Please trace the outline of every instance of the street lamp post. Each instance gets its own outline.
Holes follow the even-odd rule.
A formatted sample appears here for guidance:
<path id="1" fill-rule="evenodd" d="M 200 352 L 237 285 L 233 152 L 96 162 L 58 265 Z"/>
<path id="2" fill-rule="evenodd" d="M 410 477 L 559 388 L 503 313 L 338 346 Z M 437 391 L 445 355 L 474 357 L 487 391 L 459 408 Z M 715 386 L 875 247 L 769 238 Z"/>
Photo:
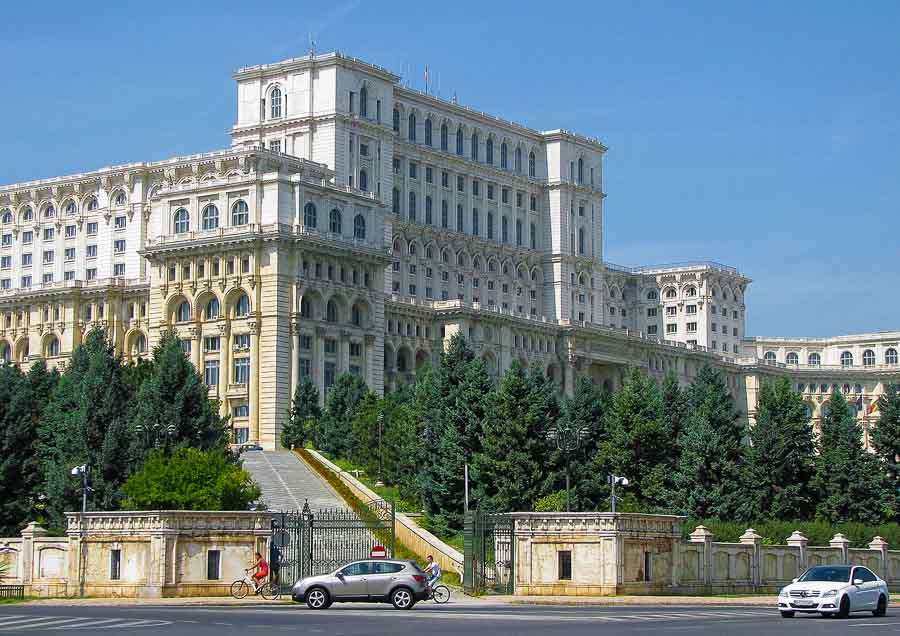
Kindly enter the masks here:
<path id="1" fill-rule="evenodd" d="M 74 476 L 80 476 L 82 484 L 82 502 L 79 533 L 80 539 L 79 570 L 79 590 L 80 596 L 84 596 L 85 590 L 86 547 L 86 530 L 85 517 L 87 509 L 87 496 L 90 489 L 89 484 L 89 477 L 90 469 L 89 465 L 85 464 L 73 468 L 70 473 Z"/>
<path id="2" fill-rule="evenodd" d="M 563 453 L 565 457 L 566 501 L 566 512 L 570 512 L 570 465 L 571 453 L 579 448 L 583 439 L 588 435 L 588 427 L 584 425 L 573 426 L 567 423 L 561 424 L 554 424 L 547 433 L 548 438 L 556 443 L 557 449 Z"/>
<path id="3" fill-rule="evenodd" d="M 377 417 L 378 427 L 378 437 L 379 459 L 379 467 L 378 482 L 383 484 L 383 451 L 382 440 L 383 422 L 384 416 L 383 412 L 379 412 Z"/>
<path id="4" fill-rule="evenodd" d="M 616 513 L 616 505 L 617 497 L 615 493 L 615 488 L 617 484 L 625 487 L 629 485 L 629 480 L 625 477 L 609 474 L 608 479 L 611 486 L 611 509 L 612 513 Z"/>

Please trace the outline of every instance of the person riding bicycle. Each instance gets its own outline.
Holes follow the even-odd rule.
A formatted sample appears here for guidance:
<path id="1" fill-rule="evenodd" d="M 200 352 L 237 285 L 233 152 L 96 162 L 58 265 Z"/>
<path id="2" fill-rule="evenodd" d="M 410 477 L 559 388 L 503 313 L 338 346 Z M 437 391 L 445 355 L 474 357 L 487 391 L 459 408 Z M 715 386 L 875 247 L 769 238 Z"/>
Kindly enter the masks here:
<path id="1" fill-rule="evenodd" d="M 427 555 L 427 564 L 424 570 L 429 576 L 427 583 L 428 583 L 429 588 L 433 588 L 435 583 L 440 579 L 442 572 L 439 564 L 434 560 L 432 555 Z"/>
<path id="2" fill-rule="evenodd" d="M 252 576 L 254 584 L 254 593 L 259 593 L 262 584 L 269 574 L 269 566 L 260 553 L 256 551 L 255 556 L 255 562 L 252 567 L 245 570 L 247 573 L 254 572 Z"/>

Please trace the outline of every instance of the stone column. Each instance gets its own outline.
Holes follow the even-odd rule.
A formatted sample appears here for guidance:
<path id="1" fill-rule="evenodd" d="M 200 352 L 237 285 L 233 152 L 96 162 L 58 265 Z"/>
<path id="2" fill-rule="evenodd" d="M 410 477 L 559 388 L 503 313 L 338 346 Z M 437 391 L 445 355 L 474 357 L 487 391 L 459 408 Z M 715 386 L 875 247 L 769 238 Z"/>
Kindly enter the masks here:
<path id="1" fill-rule="evenodd" d="M 888 572 L 888 567 L 889 563 L 888 558 L 888 544 L 881 536 L 876 536 L 868 545 L 868 549 L 877 551 L 878 553 L 881 565 L 881 572 L 877 573 L 885 580 L 889 580 L 889 575 L 894 574 Z"/>
<path id="2" fill-rule="evenodd" d="M 38 538 L 47 536 L 47 530 L 42 527 L 35 522 L 31 522 L 21 531 L 22 543 L 18 566 L 19 566 L 21 582 L 25 585 L 30 585 L 33 579 L 34 559 L 34 537 Z M 71 559 L 71 552 L 68 557 Z"/>
<path id="3" fill-rule="evenodd" d="M 761 544 L 762 538 L 753 528 L 748 528 L 744 534 L 738 539 L 741 544 L 753 546 L 753 552 L 750 565 L 750 576 L 752 584 L 755 590 L 761 583 L 762 578 L 761 565 Z"/>
<path id="4" fill-rule="evenodd" d="M 372 334 L 367 334 L 364 336 L 365 374 L 365 379 L 367 386 L 372 387 L 374 386 L 375 376 L 375 370 L 374 366 L 375 362 L 375 357 L 374 352 L 376 337 Z"/>
<path id="5" fill-rule="evenodd" d="M 711 545 L 713 538 L 712 532 L 704 526 L 700 524 L 689 536 L 689 542 L 697 544 L 702 544 L 703 555 L 701 561 L 702 572 L 700 573 L 704 586 L 709 586 L 712 581 L 712 554 Z"/>
<path id="6" fill-rule="evenodd" d="M 347 331 L 341 331 L 340 334 L 338 354 L 338 371 L 342 373 L 345 372 L 349 372 L 349 355 L 350 333 Z"/>
<path id="7" fill-rule="evenodd" d="M 564 389 L 566 396 L 571 397 L 574 395 L 575 380 L 577 365 L 577 356 L 573 353 L 569 353 L 565 367 Z"/>
<path id="8" fill-rule="evenodd" d="M 250 421 L 249 439 L 254 442 L 259 443 L 259 372 L 260 357 L 259 356 L 259 342 L 260 322 L 249 322 L 248 326 L 250 330 L 251 338 L 251 357 L 250 361 L 251 371 L 249 381 L 249 399 Z"/>
<path id="9" fill-rule="evenodd" d="M 841 549 L 842 554 L 840 563 L 848 563 L 848 551 L 850 542 L 842 533 L 836 533 L 829 543 L 830 547 Z"/>
<path id="10" fill-rule="evenodd" d="M 190 340 L 192 349 L 191 354 L 192 363 L 201 375 L 203 374 L 200 348 L 201 338 L 201 329 L 197 326 L 188 328 L 188 333 Z"/>
<path id="11" fill-rule="evenodd" d="M 292 401 L 300 380 L 299 376 L 300 372 L 300 339 L 301 335 L 300 328 L 300 323 L 297 321 L 291 321 L 291 342 L 292 346 L 291 351 L 291 387 L 290 398 Z"/>
<path id="12" fill-rule="evenodd" d="M 315 333 L 316 335 L 314 345 L 314 382 L 317 388 L 319 395 L 320 404 L 324 405 L 325 394 L 324 377 L 324 364 L 325 360 L 324 345 L 324 340 L 327 333 L 325 327 L 316 327 Z"/>
<path id="13" fill-rule="evenodd" d="M 794 531 L 791 536 L 787 538 L 786 542 L 788 546 L 796 547 L 799 549 L 798 570 L 795 576 L 787 577 L 787 573 L 785 573 L 785 578 L 796 578 L 807 569 L 808 555 L 808 539 L 799 531 Z"/>

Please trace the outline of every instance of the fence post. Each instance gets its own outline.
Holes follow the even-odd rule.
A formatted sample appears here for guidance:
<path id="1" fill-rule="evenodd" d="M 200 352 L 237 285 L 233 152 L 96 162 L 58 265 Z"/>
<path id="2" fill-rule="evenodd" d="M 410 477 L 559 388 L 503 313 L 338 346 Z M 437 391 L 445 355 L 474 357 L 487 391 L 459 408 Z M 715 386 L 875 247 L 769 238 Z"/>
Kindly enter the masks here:
<path id="1" fill-rule="evenodd" d="M 750 573 L 751 583 L 755 591 L 760 586 L 762 578 L 761 567 L 761 542 L 762 538 L 753 528 L 748 528 L 745 532 L 739 539 L 740 544 L 753 545 L 752 559 L 750 565 Z"/>
<path id="2" fill-rule="evenodd" d="M 795 576 L 788 576 L 785 572 L 785 578 L 796 578 L 808 568 L 807 562 L 808 558 L 807 554 L 808 544 L 808 539 L 799 531 L 795 530 L 786 541 L 787 545 L 790 546 L 799 548 L 798 570 Z"/>
<path id="3" fill-rule="evenodd" d="M 870 550 L 878 551 L 881 565 L 881 570 L 880 574 L 885 581 L 889 581 L 888 562 L 888 544 L 881 536 L 875 536 L 868 546 Z"/>
<path id="4" fill-rule="evenodd" d="M 836 533 L 829 543 L 830 547 L 840 549 L 842 554 L 841 561 L 843 563 L 849 563 L 849 557 L 848 550 L 850 541 L 841 533 Z"/>
<path id="5" fill-rule="evenodd" d="M 712 562 L 712 554 L 711 545 L 713 538 L 713 534 L 709 529 L 700 524 L 689 536 L 689 542 L 703 545 L 702 571 L 702 578 L 704 586 L 710 586 L 712 582 L 712 574 L 711 570 Z"/>

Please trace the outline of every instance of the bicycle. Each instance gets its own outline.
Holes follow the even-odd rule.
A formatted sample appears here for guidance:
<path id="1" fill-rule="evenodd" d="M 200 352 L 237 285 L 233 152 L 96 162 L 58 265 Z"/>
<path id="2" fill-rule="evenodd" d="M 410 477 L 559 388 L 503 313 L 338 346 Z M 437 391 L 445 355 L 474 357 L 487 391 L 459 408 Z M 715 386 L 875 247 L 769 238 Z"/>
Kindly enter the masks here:
<path id="1" fill-rule="evenodd" d="M 439 584 L 434 586 L 429 585 L 428 588 L 429 592 L 428 599 L 433 600 L 440 605 L 448 602 L 450 598 L 450 591 L 448 587 L 442 584 Z"/>
<path id="2" fill-rule="evenodd" d="M 254 590 L 254 594 L 258 594 L 267 600 L 277 600 L 281 594 L 280 586 L 271 580 L 267 580 L 257 588 L 254 579 L 250 576 L 249 571 L 245 570 L 245 577 L 232 583 L 230 590 L 232 596 L 236 599 L 242 599 L 248 596 L 251 590 Z"/>

